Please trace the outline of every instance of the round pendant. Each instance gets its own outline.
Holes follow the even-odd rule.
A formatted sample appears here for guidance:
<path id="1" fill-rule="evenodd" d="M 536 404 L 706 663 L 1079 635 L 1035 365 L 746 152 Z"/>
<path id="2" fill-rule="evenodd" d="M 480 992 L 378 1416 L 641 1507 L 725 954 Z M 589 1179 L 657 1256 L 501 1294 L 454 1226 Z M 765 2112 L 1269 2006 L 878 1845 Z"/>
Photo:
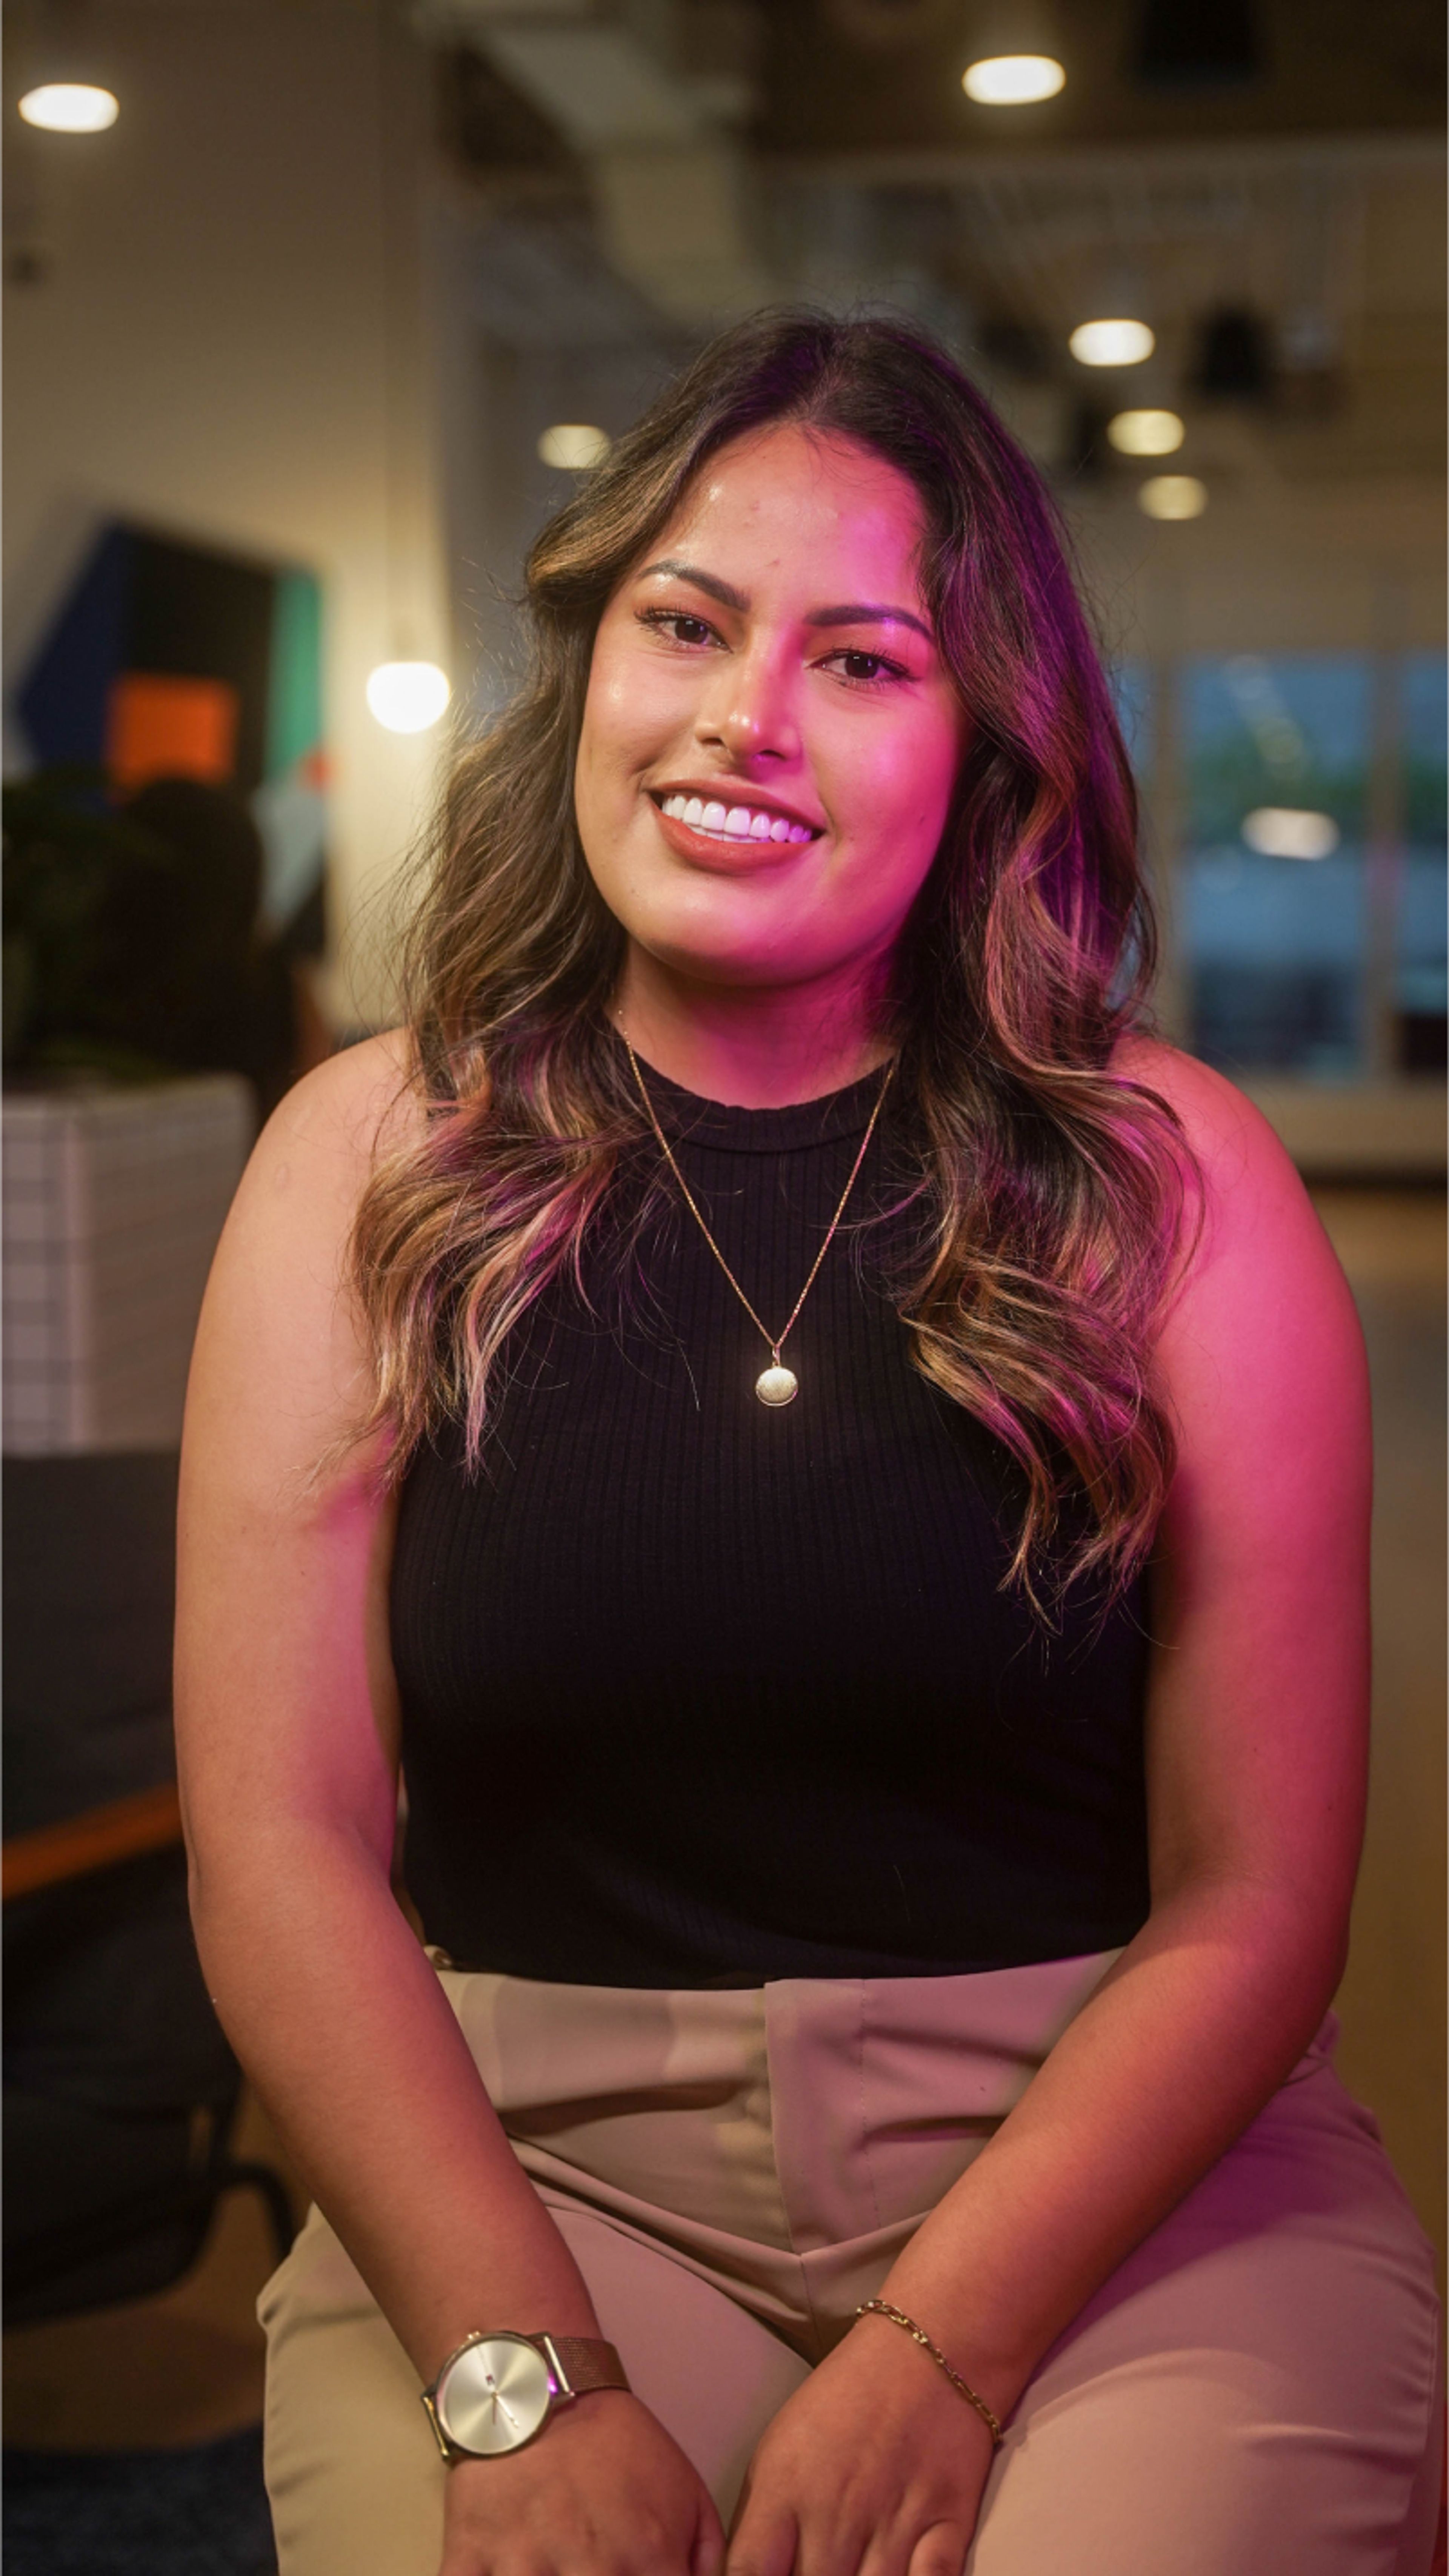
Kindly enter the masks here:
<path id="1" fill-rule="evenodd" d="M 781 1407 L 793 1402 L 798 1390 L 798 1381 L 794 1373 L 783 1365 L 776 1363 L 764 1371 L 756 1381 L 755 1392 L 760 1401 L 769 1407 Z"/>

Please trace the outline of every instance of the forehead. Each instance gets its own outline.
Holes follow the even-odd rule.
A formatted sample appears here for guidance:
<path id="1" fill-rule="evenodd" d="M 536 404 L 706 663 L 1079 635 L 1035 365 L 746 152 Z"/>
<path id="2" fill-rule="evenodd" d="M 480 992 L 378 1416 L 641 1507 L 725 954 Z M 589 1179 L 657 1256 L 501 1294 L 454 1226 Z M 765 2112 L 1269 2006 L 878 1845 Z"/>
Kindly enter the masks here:
<path id="1" fill-rule="evenodd" d="M 755 594 L 766 583 L 836 599 L 893 599 L 899 604 L 921 606 L 917 562 L 924 526 L 921 498 L 908 478 L 879 455 L 842 435 L 792 424 L 775 426 L 738 439 L 707 461 L 649 553 L 681 556 Z"/>

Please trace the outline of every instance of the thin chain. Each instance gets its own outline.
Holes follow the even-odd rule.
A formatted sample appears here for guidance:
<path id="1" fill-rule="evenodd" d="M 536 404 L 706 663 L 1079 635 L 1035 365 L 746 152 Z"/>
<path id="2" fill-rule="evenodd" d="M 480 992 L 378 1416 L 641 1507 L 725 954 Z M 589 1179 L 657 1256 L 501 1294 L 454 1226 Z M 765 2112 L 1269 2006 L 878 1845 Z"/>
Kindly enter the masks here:
<path id="1" fill-rule="evenodd" d="M 1000 2446 L 1004 2437 L 999 2419 L 991 2408 L 956 2370 L 947 2357 L 925 2332 L 906 2314 L 882 2298 L 874 2298 L 857 2307 L 855 2313 L 857 2318 L 870 2313 L 878 2313 L 906 2331 L 938 2365 L 958 2393 L 975 2408 L 990 2430 L 994 2447 Z"/>
<path id="2" fill-rule="evenodd" d="M 781 1350 L 803 1307 L 843 1215 L 877 1123 L 894 1069 L 895 1059 L 888 1062 L 883 1083 L 842 1196 L 804 1286 L 778 1340 L 771 1335 L 735 1278 L 690 1190 L 656 1116 L 633 1047 L 625 1035 L 624 1039 L 635 1080 L 655 1137 L 684 1198 L 723 1273 L 778 1364 Z"/>

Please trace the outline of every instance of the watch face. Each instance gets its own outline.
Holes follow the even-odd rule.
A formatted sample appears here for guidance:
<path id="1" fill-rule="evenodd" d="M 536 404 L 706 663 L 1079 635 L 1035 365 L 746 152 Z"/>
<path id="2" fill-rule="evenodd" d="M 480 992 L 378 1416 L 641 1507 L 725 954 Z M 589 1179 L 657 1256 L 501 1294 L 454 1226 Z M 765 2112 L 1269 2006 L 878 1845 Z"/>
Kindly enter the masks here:
<path id="1" fill-rule="evenodd" d="M 435 2408 L 445 2433 L 460 2448 L 477 2456 L 514 2450 L 537 2434 L 548 2414 L 552 2389 L 547 2363 L 535 2346 L 505 2332 L 473 2344 L 446 2369 L 436 2391 Z"/>

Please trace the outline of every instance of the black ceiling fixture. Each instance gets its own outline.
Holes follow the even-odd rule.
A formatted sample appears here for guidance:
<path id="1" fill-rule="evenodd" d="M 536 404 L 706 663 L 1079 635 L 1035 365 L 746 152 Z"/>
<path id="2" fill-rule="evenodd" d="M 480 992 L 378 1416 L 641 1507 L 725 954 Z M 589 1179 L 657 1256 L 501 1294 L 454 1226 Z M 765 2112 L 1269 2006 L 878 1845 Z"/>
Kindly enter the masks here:
<path id="1" fill-rule="evenodd" d="M 1095 481 L 1101 479 L 1116 463 L 1106 435 L 1110 411 L 1097 403 L 1084 399 L 1075 405 L 1067 423 L 1060 469 L 1068 478 L 1077 481 Z"/>
<path id="2" fill-rule="evenodd" d="M 1199 329 L 1192 375 L 1193 390 L 1204 399 L 1268 402 L 1273 394 L 1273 365 L 1270 335 L 1264 320 L 1249 308 L 1223 306 L 1206 316 Z"/>
<path id="3" fill-rule="evenodd" d="M 466 168 L 474 171 L 562 175 L 577 172 L 575 158 L 551 123 L 480 54 L 463 45 L 447 48 L 439 57 L 437 79 L 442 131 L 449 146 Z"/>
<path id="4" fill-rule="evenodd" d="M 1010 315 L 984 316 L 973 334 L 974 345 L 987 364 L 1029 382 L 1044 382 L 1059 371 L 1057 353 L 1049 336 L 1039 325 Z"/>
<path id="5" fill-rule="evenodd" d="M 1266 64 L 1259 12 L 1253 0 L 1141 0 L 1131 61 L 1132 76 L 1142 85 L 1161 90 L 1196 90 L 1244 85 L 1262 77 Z"/>

